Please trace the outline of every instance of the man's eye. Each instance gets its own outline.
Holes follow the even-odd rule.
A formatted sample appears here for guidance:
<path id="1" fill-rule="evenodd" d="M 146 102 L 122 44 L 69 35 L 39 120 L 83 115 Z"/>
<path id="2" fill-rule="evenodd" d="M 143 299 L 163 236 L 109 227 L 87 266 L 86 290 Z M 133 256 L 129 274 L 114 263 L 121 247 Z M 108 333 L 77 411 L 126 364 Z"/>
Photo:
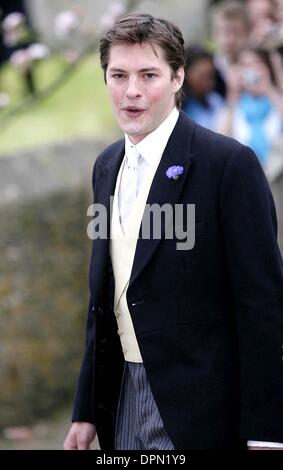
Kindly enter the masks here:
<path id="1" fill-rule="evenodd" d="M 157 76 L 156 74 L 152 73 L 146 73 L 145 76 L 145 78 L 150 79 L 151 79 Z"/>
<path id="2" fill-rule="evenodd" d="M 113 73 L 112 78 L 116 79 L 120 79 L 124 77 L 124 75 L 122 74 L 114 74 Z"/>

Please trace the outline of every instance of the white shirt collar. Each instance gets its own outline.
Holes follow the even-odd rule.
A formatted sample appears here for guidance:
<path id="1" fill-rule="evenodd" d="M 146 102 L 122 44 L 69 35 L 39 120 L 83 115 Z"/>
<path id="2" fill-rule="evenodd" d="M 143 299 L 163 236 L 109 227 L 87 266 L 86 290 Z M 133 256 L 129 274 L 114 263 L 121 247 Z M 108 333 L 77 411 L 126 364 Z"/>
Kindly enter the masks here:
<path id="1" fill-rule="evenodd" d="M 179 112 L 175 106 L 167 117 L 156 129 L 139 142 L 136 147 L 138 151 L 150 166 L 156 166 L 159 162 L 166 146 L 170 136 L 175 126 L 179 116 Z M 125 134 L 125 153 L 127 153 L 128 146 L 132 146 L 133 144 L 127 134 Z"/>

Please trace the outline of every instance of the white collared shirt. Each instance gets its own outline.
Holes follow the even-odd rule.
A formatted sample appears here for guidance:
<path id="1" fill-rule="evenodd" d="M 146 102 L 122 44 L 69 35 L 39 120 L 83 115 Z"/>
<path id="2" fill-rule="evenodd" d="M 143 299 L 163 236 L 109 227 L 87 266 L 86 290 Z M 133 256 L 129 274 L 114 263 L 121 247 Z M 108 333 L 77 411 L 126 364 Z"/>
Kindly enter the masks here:
<path id="1" fill-rule="evenodd" d="M 179 112 L 175 106 L 166 119 L 160 124 L 158 128 L 148 135 L 137 144 L 136 143 L 136 148 L 140 155 L 138 166 L 138 172 L 137 193 L 138 195 L 142 180 L 149 166 L 157 168 L 168 141 L 179 117 Z M 125 154 L 126 156 L 129 145 L 133 145 L 129 136 L 125 133 Z M 121 196 L 119 193 L 119 206 L 121 201 Z M 122 164 L 125 165 L 125 156 Z"/>

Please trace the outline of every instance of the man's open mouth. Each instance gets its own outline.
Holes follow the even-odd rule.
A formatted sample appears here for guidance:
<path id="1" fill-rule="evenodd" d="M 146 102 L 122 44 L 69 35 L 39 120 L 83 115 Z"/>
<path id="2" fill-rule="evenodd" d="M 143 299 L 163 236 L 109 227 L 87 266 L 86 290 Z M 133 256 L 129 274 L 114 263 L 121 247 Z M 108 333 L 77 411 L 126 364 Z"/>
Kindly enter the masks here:
<path id="1" fill-rule="evenodd" d="M 128 116 L 137 117 L 141 115 L 145 110 L 146 109 L 130 106 L 132 107 L 127 107 L 123 108 L 123 109 Z"/>

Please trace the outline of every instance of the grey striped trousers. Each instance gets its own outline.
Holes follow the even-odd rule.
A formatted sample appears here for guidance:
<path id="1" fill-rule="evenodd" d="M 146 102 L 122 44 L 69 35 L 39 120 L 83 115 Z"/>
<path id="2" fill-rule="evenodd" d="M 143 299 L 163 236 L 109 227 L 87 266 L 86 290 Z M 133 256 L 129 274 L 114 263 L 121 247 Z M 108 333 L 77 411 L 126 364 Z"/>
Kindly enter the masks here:
<path id="1" fill-rule="evenodd" d="M 115 438 L 115 450 L 174 450 L 174 447 L 164 427 L 163 422 L 154 399 L 146 376 L 146 372 L 142 363 L 135 363 L 126 361 L 125 363 L 119 403 L 118 409 Z"/>

